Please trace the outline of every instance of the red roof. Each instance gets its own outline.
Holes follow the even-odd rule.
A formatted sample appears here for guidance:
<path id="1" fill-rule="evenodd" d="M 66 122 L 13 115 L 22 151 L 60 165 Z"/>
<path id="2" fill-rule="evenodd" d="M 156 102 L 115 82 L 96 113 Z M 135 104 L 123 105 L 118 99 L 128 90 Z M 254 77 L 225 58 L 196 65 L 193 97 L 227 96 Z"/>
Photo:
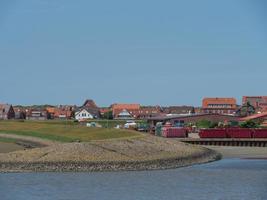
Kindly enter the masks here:
<path id="1" fill-rule="evenodd" d="M 267 116 L 267 112 L 263 112 L 265 113 L 261 113 L 252 115 L 238 119 L 241 121 L 245 121 L 252 120 L 260 118 L 265 117 Z"/>
<path id="2" fill-rule="evenodd" d="M 113 110 L 120 110 L 124 109 L 129 110 L 127 109 L 132 110 L 139 110 L 140 108 L 140 104 L 113 104 L 112 107 Z"/>

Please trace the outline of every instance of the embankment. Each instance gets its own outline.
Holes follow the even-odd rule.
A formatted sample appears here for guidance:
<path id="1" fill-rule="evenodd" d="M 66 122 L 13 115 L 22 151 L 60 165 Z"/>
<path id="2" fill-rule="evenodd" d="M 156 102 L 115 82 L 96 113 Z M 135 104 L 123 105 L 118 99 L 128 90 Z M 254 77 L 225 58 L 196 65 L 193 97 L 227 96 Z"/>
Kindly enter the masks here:
<path id="1" fill-rule="evenodd" d="M 46 147 L 30 149 L 6 153 L 0 153 L 0 172 L 7 172 L 36 171 L 73 171 L 77 172 L 88 171 L 109 171 L 132 170 L 142 170 L 165 169 L 174 168 L 214 161 L 220 159 L 220 155 L 215 151 L 202 147 L 185 144 L 175 140 L 161 138 L 147 135 L 139 138 L 95 141 L 84 143 L 46 143 Z M 39 138 L 38 142 L 42 144 Z M 25 140 L 26 138 L 20 138 Z"/>

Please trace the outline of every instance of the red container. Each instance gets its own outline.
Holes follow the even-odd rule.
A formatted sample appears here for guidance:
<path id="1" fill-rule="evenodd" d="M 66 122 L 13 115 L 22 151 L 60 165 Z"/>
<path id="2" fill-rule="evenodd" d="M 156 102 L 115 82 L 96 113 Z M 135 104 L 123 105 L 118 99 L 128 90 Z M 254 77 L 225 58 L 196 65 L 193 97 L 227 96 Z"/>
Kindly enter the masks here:
<path id="1" fill-rule="evenodd" d="M 199 134 L 200 138 L 225 138 L 227 137 L 226 130 L 224 129 L 201 129 Z"/>
<path id="2" fill-rule="evenodd" d="M 187 130 L 185 128 L 173 127 L 163 127 L 162 130 L 162 136 L 168 138 L 178 137 L 183 138 L 187 136 Z"/>
<path id="3" fill-rule="evenodd" d="M 267 129 L 255 129 L 253 135 L 254 138 L 267 138 Z"/>
<path id="4" fill-rule="evenodd" d="M 228 128 L 227 131 L 227 136 L 230 138 L 252 138 L 253 133 L 253 129 L 245 128 Z"/>

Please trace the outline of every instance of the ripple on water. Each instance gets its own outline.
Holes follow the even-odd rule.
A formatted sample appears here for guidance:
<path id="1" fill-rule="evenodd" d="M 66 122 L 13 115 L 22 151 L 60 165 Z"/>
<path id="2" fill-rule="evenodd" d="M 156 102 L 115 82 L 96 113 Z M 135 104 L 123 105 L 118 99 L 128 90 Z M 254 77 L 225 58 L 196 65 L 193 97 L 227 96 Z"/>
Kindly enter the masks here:
<path id="1" fill-rule="evenodd" d="M 174 200 L 181 199 L 229 199 L 267 200 L 267 160 L 226 159 L 216 162 L 177 169 L 158 171 L 124 172 L 82 173 L 18 173 L 14 174 L 10 173 L 4 174 L 0 174 L 0 190 L 1 200 L 40 199 L 73 199 L 77 200 L 98 199 L 104 200 L 107 199 L 111 200 L 124 199 L 128 200 L 151 199 L 155 200 L 162 199 Z"/>

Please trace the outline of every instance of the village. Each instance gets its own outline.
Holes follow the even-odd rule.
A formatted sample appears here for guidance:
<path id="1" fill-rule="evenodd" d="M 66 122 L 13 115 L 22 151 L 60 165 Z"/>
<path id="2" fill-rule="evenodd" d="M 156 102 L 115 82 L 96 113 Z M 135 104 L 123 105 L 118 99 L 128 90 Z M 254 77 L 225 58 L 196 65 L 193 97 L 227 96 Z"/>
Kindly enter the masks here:
<path id="1" fill-rule="evenodd" d="M 85 126 L 109 128 L 119 128 L 134 129 L 139 131 L 150 132 L 156 135 L 163 135 L 162 130 L 162 126 L 176 127 L 174 135 L 164 135 L 167 137 L 188 137 L 188 133 L 198 133 L 200 128 L 211 128 L 236 127 L 241 124 L 244 128 L 267 127 L 267 96 L 243 96 L 241 105 L 238 105 L 236 98 L 221 98 L 217 97 L 211 98 L 202 98 L 202 107 L 186 106 L 171 106 L 165 107 L 157 105 L 155 106 L 143 106 L 139 104 L 127 104 L 115 103 L 108 107 L 100 107 L 91 99 L 87 99 L 81 106 L 73 105 L 62 105 L 56 106 L 46 105 L 24 106 L 20 106 L 8 104 L 0 104 L 0 120 L 7 120 L 48 121 L 73 121 Z M 186 127 L 181 134 L 179 127 Z"/>

